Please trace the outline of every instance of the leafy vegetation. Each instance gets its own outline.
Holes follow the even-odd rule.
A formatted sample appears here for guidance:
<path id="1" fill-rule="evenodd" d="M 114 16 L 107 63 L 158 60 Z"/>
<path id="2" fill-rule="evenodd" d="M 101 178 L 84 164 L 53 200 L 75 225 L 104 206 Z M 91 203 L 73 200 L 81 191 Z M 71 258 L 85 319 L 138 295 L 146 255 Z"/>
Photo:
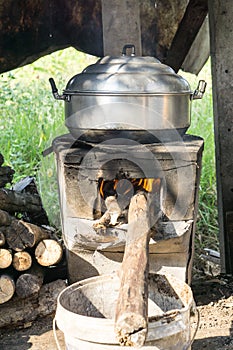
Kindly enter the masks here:
<path id="1" fill-rule="evenodd" d="M 63 89 L 70 78 L 88 65 L 96 61 L 95 57 L 89 56 L 70 48 L 49 55 L 38 60 L 32 64 L 1 75 L 0 87 L 0 104 L 1 108 L 0 131 L 0 151 L 4 156 L 6 164 L 11 166 L 16 172 L 14 178 L 15 182 L 26 175 L 37 176 L 44 204 L 50 217 L 51 222 L 55 225 L 59 225 L 58 200 L 57 195 L 56 174 L 53 154 L 43 159 L 42 151 L 49 147 L 53 138 L 67 132 L 64 125 L 63 101 L 55 101 L 52 96 L 48 79 L 53 76 L 59 89 Z M 209 248 L 218 249 L 217 231 L 218 232 L 216 201 L 216 187 L 214 153 L 214 140 L 210 65 L 209 61 L 198 77 L 186 73 L 180 72 L 190 83 L 194 90 L 200 77 L 208 82 L 207 90 L 203 100 L 192 102 L 192 124 L 188 132 L 203 137 L 205 141 L 205 149 L 203 157 L 203 164 L 199 200 L 199 217 L 197 226 L 196 243 L 198 249 L 208 246 Z"/>

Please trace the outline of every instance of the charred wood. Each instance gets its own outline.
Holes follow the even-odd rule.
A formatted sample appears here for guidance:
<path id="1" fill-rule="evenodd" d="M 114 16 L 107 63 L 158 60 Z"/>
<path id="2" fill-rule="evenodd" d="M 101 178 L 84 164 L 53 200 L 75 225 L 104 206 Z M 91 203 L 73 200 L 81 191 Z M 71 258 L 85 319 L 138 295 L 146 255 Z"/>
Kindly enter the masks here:
<path id="1" fill-rule="evenodd" d="M 0 189 L 0 209 L 4 210 L 10 213 L 14 214 L 15 212 L 20 213 L 25 212 L 32 213 L 36 213 L 41 212 L 42 208 L 42 205 L 40 197 L 36 195 L 32 195 L 28 193 L 22 193 L 7 189 L 3 188 L 5 189 Z"/>
<path id="2" fill-rule="evenodd" d="M 40 197 L 40 195 L 37 188 L 34 177 L 30 176 L 28 176 L 22 179 L 13 186 L 13 190 L 17 192 L 26 193 Z M 22 218 L 23 220 L 40 226 L 41 225 L 49 225 L 49 222 L 47 214 L 43 207 L 41 202 L 41 210 L 38 212 L 25 212 L 21 213 L 23 214 Z"/>
<path id="3" fill-rule="evenodd" d="M 8 246 L 16 251 L 22 251 L 27 248 L 31 248 L 35 246 L 38 242 L 50 236 L 48 231 L 40 227 L 33 224 L 28 223 L 21 220 L 13 219 L 11 225 L 5 228 L 5 235 Z"/>
<path id="4" fill-rule="evenodd" d="M 13 178 L 13 176 L 15 172 L 11 167 L 7 166 L 0 166 L 0 188 L 4 187 L 7 183 L 11 183 Z"/>

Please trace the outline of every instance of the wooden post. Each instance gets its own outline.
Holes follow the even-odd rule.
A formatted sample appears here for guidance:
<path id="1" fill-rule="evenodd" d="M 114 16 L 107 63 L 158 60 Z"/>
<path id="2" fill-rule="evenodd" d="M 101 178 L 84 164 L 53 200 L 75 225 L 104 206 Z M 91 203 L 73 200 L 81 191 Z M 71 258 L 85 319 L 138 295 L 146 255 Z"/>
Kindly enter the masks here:
<path id="1" fill-rule="evenodd" d="M 134 44 L 136 49 L 136 55 L 140 57 L 142 53 L 141 42 L 141 30 L 140 15 L 139 0 L 102 0 L 102 15 L 103 37 L 104 55 L 113 55 L 120 56 L 122 48 L 126 44 Z"/>
<path id="2" fill-rule="evenodd" d="M 209 0 L 210 41 L 210 47 L 212 67 L 213 87 L 214 120 L 215 130 L 216 160 L 217 181 L 218 203 L 220 234 L 220 244 L 222 272 L 233 273 L 233 216 L 232 214 L 233 208 L 233 118 L 232 87 L 233 75 L 233 48 L 232 44 L 233 40 L 233 8 L 231 0 Z"/>

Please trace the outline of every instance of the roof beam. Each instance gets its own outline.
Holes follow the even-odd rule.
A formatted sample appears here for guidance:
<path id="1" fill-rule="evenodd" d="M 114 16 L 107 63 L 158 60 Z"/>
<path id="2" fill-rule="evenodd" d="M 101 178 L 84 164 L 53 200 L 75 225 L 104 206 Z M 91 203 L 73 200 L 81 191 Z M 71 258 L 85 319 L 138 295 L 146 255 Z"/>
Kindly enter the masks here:
<path id="1" fill-rule="evenodd" d="M 207 15 L 208 11 L 208 0 L 190 0 L 187 6 L 186 10 L 182 19 L 179 25 L 176 33 L 173 40 L 164 63 L 170 66 L 177 72 L 180 68 L 195 38 Z"/>

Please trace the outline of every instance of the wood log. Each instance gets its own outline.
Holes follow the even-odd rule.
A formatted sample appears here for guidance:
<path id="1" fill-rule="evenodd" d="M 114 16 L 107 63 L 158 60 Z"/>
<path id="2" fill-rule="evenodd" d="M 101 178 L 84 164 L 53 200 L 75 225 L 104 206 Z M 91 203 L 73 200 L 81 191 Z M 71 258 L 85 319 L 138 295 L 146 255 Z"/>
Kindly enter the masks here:
<path id="1" fill-rule="evenodd" d="M 21 274 L 18 278 L 16 282 L 16 286 L 15 290 L 17 295 L 21 298 L 26 298 L 30 296 L 39 292 L 43 283 L 44 275 L 43 268 L 39 266 L 35 265 L 25 273 Z"/>
<path id="2" fill-rule="evenodd" d="M 0 166 L 0 188 L 5 186 L 7 183 L 11 183 L 13 179 L 13 176 L 15 172 L 11 167 L 7 166 Z"/>
<path id="3" fill-rule="evenodd" d="M 4 269 L 7 268 L 11 265 L 12 261 L 12 254 L 10 250 L 9 249 L 1 248 L 0 249 L 0 269 Z"/>
<path id="4" fill-rule="evenodd" d="M 6 274 L 2 274 L 0 277 L 0 304 L 6 303 L 8 301 L 13 297 L 15 290 L 15 283 L 12 277 Z M 1 318 L 3 316 L 2 312 L 1 314 Z"/>
<path id="5" fill-rule="evenodd" d="M 43 266 L 51 266 L 56 264 L 60 262 L 62 258 L 63 254 L 63 250 L 61 244 L 58 242 L 52 239 L 45 239 L 38 243 L 38 244 L 35 250 L 35 257 L 38 263 Z"/>
<path id="6" fill-rule="evenodd" d="M 27 176 L 19 181 L 13 186 L 13 190 L 17 192 L 24 193 L 26 193 L 40 197 L 35 180 L 35 178 L 31 176 Z M 47 214 L 43 207 L 42 206 L 41 211 L 37 212 L 33 212 L 29 213 L 30 212 L 24 212 L 21 219 L 28 222 L 41 226 L 42 225 L 49 225 L 49 222 Z"/>
<path id="7" fill-rule="evenodd" d="M 16 295 L 11 299 L 9 303 L 0 305 L 0 328 L 14 328 L 18 326 L 24 327 L 24 325 L 34 321 L 39 317 L 43 317 L 54 313 L 56 309 L 56 302 L 58 294 L 66 287 L 66 282 L 60 279 L 42 286 L 38 294 L 33 295 L 23 300 Z"/>
<path id="8" fill-rule="evenodd" d="M 4 246 L 6 241 L 4 233 L 1 229 L 0 232 L 0 247 L 3 247 Z"/>
<path id="9" fill-rule="evenodd" d="M 14 253 L 13 257 L 12 262 L 13 267 L 18 271 L 25 271 L 31 268 L 32 264 L 32 258 L 30 254 L 26 251 L 20 251 L 22 252 L 18 252 Z"/>
<path id="10" fill-rule="evenodd" d="M 10 213 L 15 213 L 15 212 L 19 213 L 26 212 L 32 213 L 32 212 L 36 213 L 41 212 L 42 208 L 42 204 L 41 201 L 40 196 L 34 195 L 32 195 L 28 193 L 24 193 L 18 192 L 4 188 L 5 189 L 1 188 L 0 191 L 0 209 L 4 210 Z"/>
<path id="11" fill-rule="evenodd" d="M 16 251 L 22 251 L 26 248 L 31 248 L 35 246 L 39 241 L 49 237 L 50 236 L 48 231 L 40 227 L 30 223 L 25 222 L 21 220 L 13 219 L 11 225 L 7 227 L 6 226 L 5 233 L 6 240 L 10 248 L 14 249 Z"/>
<path id="12" fill-rule="evenodd" d="M 0 209 L 0 226 L 9 226 L 11 223 L 12 219 L 8 212 L 5 211 Z"/>
<path id="13" fill-rule="evenodd" d="M 126 241 L 125 251 L 121 269 L 121 280 L 119 294 L 116 306 L 115 321 L 115 332 L 120 345 L 127 346 L 133 346 L 137 347 L 143 345 L 146 339 L 148 324 L 147 316 L 148 312 L 148 258 L 149 250 L 150 224 L 147 201 L 145 194 L 141 192 L 132 197 L 129 208 L 128 219 L 129 224 Z"/>

